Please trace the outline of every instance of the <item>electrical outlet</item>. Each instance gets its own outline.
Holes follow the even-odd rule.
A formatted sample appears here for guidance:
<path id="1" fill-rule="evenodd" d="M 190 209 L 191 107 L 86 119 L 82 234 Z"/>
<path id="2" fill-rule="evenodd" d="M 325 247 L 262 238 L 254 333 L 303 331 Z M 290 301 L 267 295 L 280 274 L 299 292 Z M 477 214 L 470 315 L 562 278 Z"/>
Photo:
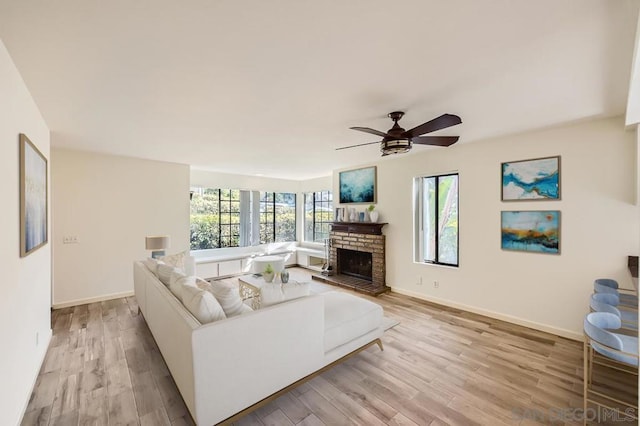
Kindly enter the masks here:
<path id="1" fill-rule="evenodd" d="M 433 284 L 434 288 L 439 288 L 439 282 L 437 281 L 433 281 Z"/>
<path id="2" fill-rule="evenodd" d="M 39 342 L 39 332 L 36 332 L 36 346 L 38 346 Z"/>
<path id="3" fill-rule="evenodd" d="M 78 236 L 76 235 L 68 235 L 63 237 L 63 244 L 78 244 L 79 242 Z"/>
<path id="4" fill-rule="evenodd" d="M 420 276 L 417 282 L 416 281 L 416 285 L 420 285 L 419 286 L 423 285 L 423 280 L 421 276 Z"/>

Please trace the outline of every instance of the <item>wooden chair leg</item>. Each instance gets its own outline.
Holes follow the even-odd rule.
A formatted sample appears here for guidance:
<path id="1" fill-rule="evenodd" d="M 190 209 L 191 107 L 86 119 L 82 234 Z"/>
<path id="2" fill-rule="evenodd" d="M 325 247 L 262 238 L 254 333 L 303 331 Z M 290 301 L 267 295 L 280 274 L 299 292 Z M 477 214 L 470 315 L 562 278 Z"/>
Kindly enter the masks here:
<path id="1" fill-rule="evenodd" d="M 376 339 L 376 343 L 379 347 L 381 351 L 384 351 L 383 344 L 381 340 L 382 339 Z"/>
<path id="2" fill-rule="evenodd" d="M 584 412 L 583 424 L 586 426 L 587 422 L 586 418 L 587 408 L 588 382 L 590 374 L 588 370 L 589 366 L 589 349 L 588 351 L 589 343 L 585 338 L 583 353 L 583 414 Z"/>

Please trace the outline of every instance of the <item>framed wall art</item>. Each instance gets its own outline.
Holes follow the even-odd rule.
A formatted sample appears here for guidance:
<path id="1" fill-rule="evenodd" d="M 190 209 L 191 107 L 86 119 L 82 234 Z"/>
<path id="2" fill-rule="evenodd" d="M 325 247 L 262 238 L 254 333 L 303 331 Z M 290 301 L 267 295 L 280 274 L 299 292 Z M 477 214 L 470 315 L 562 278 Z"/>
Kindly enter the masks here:
<path id="1" fill-rule="evenodd" d="M 560 156 L 508 162 L 501 163 L 501 197 L 502 201 L 540 200 L 560 200 Z"/>
<path id="2" fill-rule="evenodd" d="M 521 251 L 539 253 L 556 254 L 560 254 L 560 211 L 501 211 L 501 249 L 506 250 Z"/>
<path id="3" fill-rule="evenodd" d="M 376 166 L 352 170 L 344 171 L 339 173 L 339 202 L 342 204 L 357 203 L 376 203 Z"/>
<path id="4" fill-rule="evenodd" d="M 46 244 L 48 240 L 48 185 L 47 160 L 32 142 L 23 134 L 19 134 L 20 154 L 20 256 L 24 257 Z"/>

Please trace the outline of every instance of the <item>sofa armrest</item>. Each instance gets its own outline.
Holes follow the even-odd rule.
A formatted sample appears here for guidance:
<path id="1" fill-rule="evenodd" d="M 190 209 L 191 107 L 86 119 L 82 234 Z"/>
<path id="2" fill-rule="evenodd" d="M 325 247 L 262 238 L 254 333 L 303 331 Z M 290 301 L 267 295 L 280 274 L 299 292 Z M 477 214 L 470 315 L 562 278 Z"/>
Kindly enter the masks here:
<path id="1" fill-rule="evenodd" d="M 324 352 L 323 346 L 324 324 L 324 299 L 317 295 L 294 300 L 225 320 L 201 326 L 193 332 L 192 342 L 193 346 L 196 410 L 195 419 L 198 424 L 215 424 L 272 394 L 322 367 Z"/>

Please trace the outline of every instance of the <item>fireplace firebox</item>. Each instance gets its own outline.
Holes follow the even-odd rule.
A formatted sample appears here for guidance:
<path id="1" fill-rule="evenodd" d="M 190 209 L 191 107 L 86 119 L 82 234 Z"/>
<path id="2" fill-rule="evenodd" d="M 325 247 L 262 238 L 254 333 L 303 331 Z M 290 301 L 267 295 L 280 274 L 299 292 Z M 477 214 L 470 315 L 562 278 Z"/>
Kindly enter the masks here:
<path id="1" fill-rule="evenodd" d="M 368 281 L 372 281 L 372 254 L 368 252 L 358 251 L 346 249 L 337 249 L 337 273 L 340 274 L 348 275 L 367 280 Z"/>

